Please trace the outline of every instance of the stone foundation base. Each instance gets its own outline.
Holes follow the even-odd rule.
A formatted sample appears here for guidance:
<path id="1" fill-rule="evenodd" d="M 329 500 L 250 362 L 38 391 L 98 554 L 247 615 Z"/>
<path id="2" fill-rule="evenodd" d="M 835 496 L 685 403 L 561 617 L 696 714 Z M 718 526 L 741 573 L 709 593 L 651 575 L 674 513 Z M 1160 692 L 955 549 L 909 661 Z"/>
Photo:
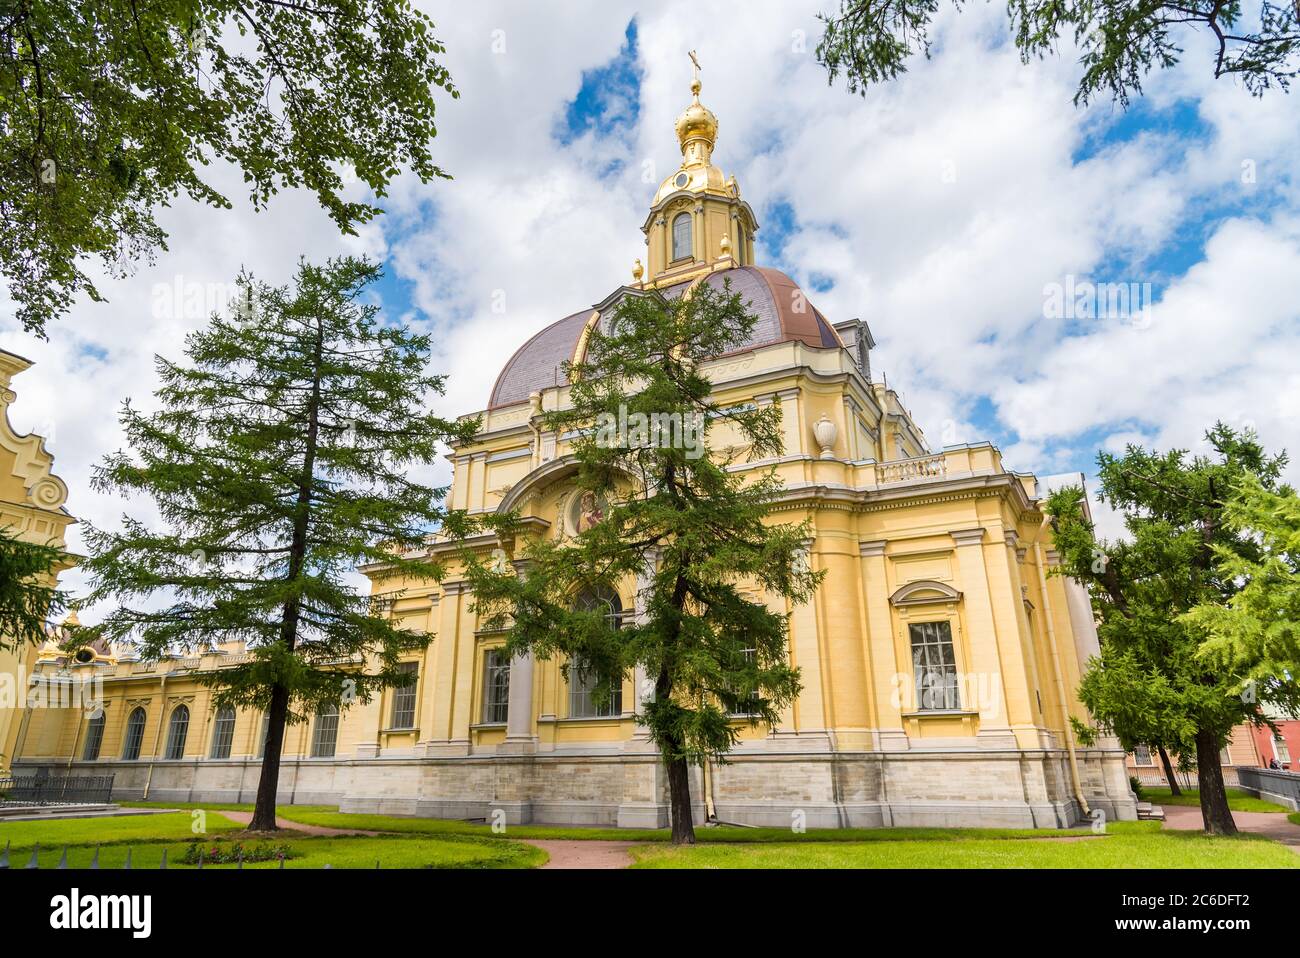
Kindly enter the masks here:
<path id="1" fill-rule="evenodd" d="M 1065 750 L 993 750 L 982 748 L 867 752 L 739 751 L 710 767 L 714 818 L 722 822 L 788 828 L 890 827 L 894 826 L 1064 828 L 1086 820 L 1073 788 Z M 653 828 L 668 825 L 667 778 L 654 753 L 499 754 L 450 757 L 283 760 L 279 800 L 286 804 L 337 804 L 342 811 L 457 819 Z M 252 760 L 191 760 L 178 762 L 148 762 L 73 763 L 74 772 L 115 775 L 114 798 L 128 800 L 148 799 L 165 802 L 252 802 L 261 766 Z M 1136 820 L 1136 800 L 1130 790 L 1122 751 L 1087 748 L 1076 752 L 1083 794 L 1094 819 Z M 703 770 L 693 767 L 690 781 L 697 825 L 707 820 Z M 42 762 L 18 762 L 20 773 Z M 66 759 L 51 766 L 66 770 Z"/>

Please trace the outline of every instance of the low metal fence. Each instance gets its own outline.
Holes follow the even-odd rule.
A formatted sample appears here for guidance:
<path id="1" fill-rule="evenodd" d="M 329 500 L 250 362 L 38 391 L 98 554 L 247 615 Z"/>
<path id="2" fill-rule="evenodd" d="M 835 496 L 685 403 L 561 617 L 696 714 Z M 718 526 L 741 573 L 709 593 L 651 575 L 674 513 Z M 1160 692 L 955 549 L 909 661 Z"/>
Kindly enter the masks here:
<path id="1" fill-rule="evenodd" d="M 1259 768 L 1242 769 L 1238 773 L 1238 786 L 1257 797 L 1278 802 L 1300 811 L 1300 773 Z"/>
<path id="2" fill-rule="evenodd" d="M 15 805 L 58 805 L 103 804 L 110 802 L 115 776 L 44 776 L 36 775 L 0 778 L 0 804 Z"/>

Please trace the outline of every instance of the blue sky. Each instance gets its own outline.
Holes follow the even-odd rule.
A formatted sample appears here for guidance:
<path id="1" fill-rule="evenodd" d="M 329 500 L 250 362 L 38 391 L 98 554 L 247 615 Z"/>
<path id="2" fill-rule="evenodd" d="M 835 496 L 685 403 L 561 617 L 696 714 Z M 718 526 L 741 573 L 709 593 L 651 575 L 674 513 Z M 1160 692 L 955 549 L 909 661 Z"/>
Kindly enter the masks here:
<path id="1" fill-rule="evenodd" d="M 704 101 L 721 121 L 715 159 L 757 211 L 759 258 L 792 274 L 828 318 L 865 318 L 879 343 L 872 364 L 898 390 L 933 444 L 993 440 L 1011 468 L 1047 474 L 1090 469 L 1097 449 L 1133 442 L 1192 448 L 1215 418 L 1257 427 L 1270 447 L 1298 446 L 1300 411 L 1300 93 L 1252 98 L 1231 80 L 1214 81 L 1206 43 L 1188 34 L 1184 64 L 1151 76 L 1127 113 L 1104 101 L 1082 110 L 1071 103 L 1079 71 L 1073 51 L 1024 65 L 1010 46 L 1005 7 L 940 5 L 933 57 L 860 98 L 830 84 L 814 56 L 825 0 L 670 0 L 648 4 L 619 0 L 578 8 L 491 1 L 416 0 L 431 13 L 461 97 L 440 99 L 434 159 L 455 178 L 423 184 L 406 174 L 393 183 L 380 217 L 349 238 L 341 236 L 311 195 L 291 189 L 258 213 L 245 201 L 239 171 L 213 165 L 208 177 L 237 201 L 226 211 L 180 200 L 160 213 L 171 247 L 124 279 L 101 279 L 108 304 L 83 302 L 41 342 L 0 324 L 0 345 L 36 361 L 15 383 L 14 426 L 47 435 L 74 514 L 102 526 L 117 523 L 124 505 L 92 489 L 92 467 L 123 442 L 117 412 L 124 397 L 147 406 L 155 383 L 153 352 L 175 357 L 207 313 L 170 307 L 167 290 L 194 286 L 219 299 L 243 266 L 269 282 L 287 283 L 297 261 L 357 252 L 383 260 L 388 274 L 376 290 L 389 313 L 430 331 L 436 348 L 431 370 L 448 376 L 440 414 L 481 411 L 500 368 L 526 338 L 624 284 L 644 247 L 640 229 L 654 190 L 681 160 L 672 123 L 691 98 L 689 49 L 700 53 Z M 1045 290 L 1088 280 L 1149 283 L 1156 306 L 1149 324 L 1047 315 Z M 424 478 L 445 482 L 451 467 L 440 460 Z"/>

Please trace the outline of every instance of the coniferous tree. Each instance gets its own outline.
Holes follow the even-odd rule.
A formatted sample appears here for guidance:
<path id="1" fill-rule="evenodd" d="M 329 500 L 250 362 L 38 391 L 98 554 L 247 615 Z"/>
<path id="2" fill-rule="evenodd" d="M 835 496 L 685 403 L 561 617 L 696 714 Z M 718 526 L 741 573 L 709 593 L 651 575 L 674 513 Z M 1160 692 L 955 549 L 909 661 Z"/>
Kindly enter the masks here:
<path id="1" fill-rule="evenodd" d="M 67 595 L 54 583 L 57 572 L 66 562 L 65 553 L 48 543 L 26 541 L 10 535 L 8 530 L 0 527 L 0 650 L 16 649 L 27 643 L 41 642 L 47 638 L 46 625 L 49 618 L 57 615 L 67 607 Z"/>
<path id="2" fill-rule="evenodd" d="M 520 572 L 495 570 L 467 554 L 467 575 L 487 622 L 509 626 L 506 652 L 559 658 L 594 681 L 596 701 L 607 702 L 624 678 L 644 672 L 637 721 L 646 726 L 667 770 L 674 843 L 694 842 L 688 765 L 722 757 L 736 742 L 741 724 L 772 725 L 800 690 L 799 671 L 789 665 L 786 603 L 807 602 L 824 573 L 812 572 L 802 549 L 808 525 L 770 523 L 771 504 L 781 487 L 774 470 L 733 470 L 726 467 L 781 454 L 780 406 L 723 408 L 711 398 L 711 384 L 701 363 L 744 345 L 756 321 L 737 295 L 702 284 L 691 295 L 670 301 L 657 292 L 630 295 L 619 303 L 605 327 L 593 330 L 584 361 L 568 366 L 570 407 L 545 414 L 546 428 L 574 433 L 577 494 L 601 505 L 596 517 L 571 538 L 532 538 L 515 554 Z M 581 598 L 606 593 L 640 577 L 640 615 L 617 618 Z M 728 449 L 707 449 L 710 431 L 725 424 L 731 434 Z M 511 517 L 494 520 L 504 542 L 514 542 Z M 781 604 L 778 612 L 768 606 L 767 596 Z"/>
<path id="3" fill-rule="evenodd" d="M 1245 666 L 1249 682 L 1283 693 L 1295 688 L 1294 684 L 1278 685 L 1278 677 L 1300 676 L 1300 498 L 1292 488 L 1270 489 L 1248 473 L 1237 485 L 1225 506 L 1225 523 L 1233 533 L 1251 537 L 1259 546 L 1258 553 L 1247 557 L 1218 545 L 1215 550 L 1219 576 L 1242 586 L 1225 604 L 1200 604 L 1184 617 L 1184 622 L 1202 629 L 1210 636 L 1201 652 L 1212 661 L 1231 669 Z M 1300 714 L 1300 701 L 1278 702 L 1291 714 Z"/>
<path id="4" fill-rule="evenodd" d="M 1229 523 L 1226 504 L 1235 485 L 1251 475 L 1266 489 L 1277 485 L 1286 456 L 1268 457 L 1252 432 L 1238 433 L 1220 423 L 1205 436 L 1216 455 L 1189 457 L 1183 449 L 1161 454 L 1130 445 L 1123 456 L 1099 454 L 1100 498 L 1123 514 L 1128 538 L 1108 542 L 1099 538 L 1079 507 L 1080 488 L 1058 490 L 1048 499 L 1047 510 L 1053 517 L 1062 572 L 1087 583 L 1100 618 L 1101 656 L 1091 661 L 1081 681 L 1080 698 L 1096 718 L 1127 744 L 1154 741 L 1194 755 L 1205 831 L 1231 835 L 1237 831 L 1227 802 L 1220 757 L 1235 724 L 1261 721 L 1261 703 L 1294 701 L 1294 678 L 1265 685 L 1253 683 L 1256 661 L 1247 656 L 1215 660 L 1202 652 L 1207 636 L 1201 623 L 1181 617 L 1197 606 L 1225 606 L 1241 588 L 1240 579 L 1224 572 L 1220 557 L 1230 554 L 1253 562 L 1260 556 L 1259 540 Z"/>
<path id="5" fill-rule="evenodd" d="M 384 321 L 362 297 L 380 269 L 364 260 L 345 258 L 320 266 L 300 263 L 294 287 L 273 287 L 243 275 L 244 306 L 234 318 L 215 316 L 207 329 L 187 337 L 185 366 L 158 358 L 157 412 L 145 413 L 126 402 L 121 419 L 134 454 L 114 453 L 96 471 L 93 484 L 102 492 L 153 500 L 161 522 L 124 517 L 122 531 L 89 529 L 91 600 L 116 599 L 122 603 L 99 627 L 109 639 L 135 639 L 146 657 L 233 639 L 247 640 L 251 661 L 197 675 L 214 689 L 214 706 L 263 709 L 269 719 L 252 830 L 274 830 L 277 783 L 285 724 L 305 721 L 320 709 L 368 701 L 376 690 L 411 680 L 396 668 L 401 654 L 427 646 L 429 636 L 394 625 L 383 606 L 358 591 L 351 580 L 357 562 L 385 562 L 396 574 L 436 577 L 437 566 L 408 556 L 439 523 L 454 533 L 457 518 L 441 508 L 442 492 L 411 480 L 406 469 L 430 463 L 442 442 L 471 435 L 476 423 L 454 424 L 427 412 L 430 394 L 442 392 L 443 377 L 426 374 L 430 339 Z"/>

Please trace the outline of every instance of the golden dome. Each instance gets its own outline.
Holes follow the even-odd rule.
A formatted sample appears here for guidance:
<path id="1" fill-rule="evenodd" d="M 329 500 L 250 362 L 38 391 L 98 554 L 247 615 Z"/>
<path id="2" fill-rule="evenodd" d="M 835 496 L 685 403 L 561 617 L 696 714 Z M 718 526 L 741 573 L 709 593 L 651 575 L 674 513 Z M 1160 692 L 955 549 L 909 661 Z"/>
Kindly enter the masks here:
<path id="1" fill-rule="evenodd" d="M 711 150 L 716 140 L 718 124 L 715 114 L 701 104 L 699 97 L 701 84 L 697 77 L 691 84 L 693 102 L 676 118 L 675 129 L 684 153 L 689 142 L 694 139 L 704 139 Z"/>

